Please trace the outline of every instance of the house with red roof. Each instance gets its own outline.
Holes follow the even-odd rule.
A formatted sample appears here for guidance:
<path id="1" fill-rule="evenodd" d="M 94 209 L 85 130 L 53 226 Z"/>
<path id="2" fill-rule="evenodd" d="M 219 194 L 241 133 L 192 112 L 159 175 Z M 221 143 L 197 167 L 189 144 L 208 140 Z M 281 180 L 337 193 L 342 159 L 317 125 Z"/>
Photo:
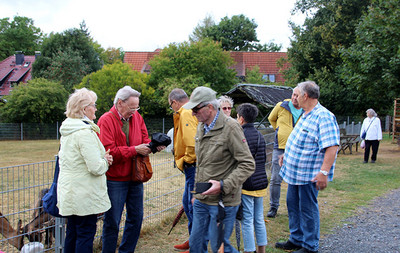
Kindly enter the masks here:
<path id="1" fill-rule="evenodd" d="M 260 69 L 260 71 L 263 75 L 263 79 L 272 83 L 279 83 L 283 84 L 285 80 L 283 77 L 282 70 L 288 68 L 288 64 L 285 64 L 282 68 L 278 66 L 277 61 L 282 58 L 287 58 L 287 52 L 252 52 L 232 51 L 230 53 L 236 64 L 230 68 L 235 69 L 237 76 L 242 80 L 244 80 L 247 71 L 250 70 L 257 65 Z M 151 68 L 147 63 L 156 55 L 162 50 L 158 49 L 153 52 L 125 52 L 124 63 L 128 63 L 132 65 L 132 69 L 138 71 L 142 73 L 150 73 Z"/>
<path id="2" fill-rule="evenodd" d="M 10 56 L 4 60 L 0 62 L 0 98 L 5 95 L 9 95 L 11 90 L 19 83 L 21 82 L 25 83 L 31 79 L 32 64 L 34 63 L 37 56 L 26 56 L 21 52 L 16 52 L 16 55 Z"/>

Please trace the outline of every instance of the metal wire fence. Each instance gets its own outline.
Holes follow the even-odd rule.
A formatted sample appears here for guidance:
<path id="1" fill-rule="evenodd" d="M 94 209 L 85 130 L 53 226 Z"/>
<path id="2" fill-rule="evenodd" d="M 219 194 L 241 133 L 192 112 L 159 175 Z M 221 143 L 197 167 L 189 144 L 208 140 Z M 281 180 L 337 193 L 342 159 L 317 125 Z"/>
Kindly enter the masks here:
<path id="1" fill-rule="evenodd" d="M 45 252 L 61 252 L 65 234 L 65 219 L 55 218 L 43 212 L 41 199 L 45 192 L 51 185 L 53 178 L 55 161 L 41 162 L 0 168 L 0 233 L 0 250 L 9 253 L 18 252 L 22 245 L 32 241 L 39 241 L 46 245 Z M 178 169 L 174 168 L 174 162 L 172 154 L 166 151 L 154 154 L 150 157 L 153 169 L 153 176 L 151 180 L 144 184 L 144 214 L 143 227 L 160 224 L 162 220 L 175 214 L 181 206 L 181 199 L 184 188 L 184 176 Z M 269 129 L 262 129 L 266 143 L 267 158 L 266 169 L 269 173 L 272 156 L 274 133 Z M 99 217 L 95 244 L 100 245 L 102 230 L 102 217 Z M 123 214 L 121 224 L 125 223 Z M 124 230 L 120 229 L 121 236 Z"/>

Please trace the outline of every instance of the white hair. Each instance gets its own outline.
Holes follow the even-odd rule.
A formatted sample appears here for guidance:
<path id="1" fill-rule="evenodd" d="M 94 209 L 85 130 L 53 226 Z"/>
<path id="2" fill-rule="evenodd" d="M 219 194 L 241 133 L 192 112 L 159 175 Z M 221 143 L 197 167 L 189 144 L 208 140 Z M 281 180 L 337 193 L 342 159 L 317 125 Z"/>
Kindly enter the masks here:
<path id="1" fill-rule="evenodd" d="M 118 100 L 120 100 L 125 101 L 131 97 L 140 97 L 141 93 L 137 91 L 129 86 L 124 86 L 124 87 L 118 90 L 114 99 L 114 105 L 117 105 Z"/>

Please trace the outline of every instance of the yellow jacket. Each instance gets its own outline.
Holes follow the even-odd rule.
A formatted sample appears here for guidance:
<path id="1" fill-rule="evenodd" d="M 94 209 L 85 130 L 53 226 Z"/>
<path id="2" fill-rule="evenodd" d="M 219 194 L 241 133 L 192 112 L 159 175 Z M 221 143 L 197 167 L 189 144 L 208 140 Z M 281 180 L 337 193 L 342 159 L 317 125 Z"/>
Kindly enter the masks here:
<path id="1" fill-rule="evenodd" d="M 182 171 L 184 170 L 184 162 L 191 164 L 196 162 L 195 145 L 195 137 L 197 129 L 198 121 L 196 117 L 192 115 L 192 111 L 182 107 L 173 115 L 174 125 L 174 152 L 175 162 L 178 168 Z"/>
<path id="2" fill-rule="evenodd" d="M 289 136 L 294 127 L 297 122 L 293 123 L 293 117 L 290 110 L 288 103 L 289 103 L 290 99 L 285 99 L 285 100 L 276 104 L 276 105 L 268 117 L 268 119 L 274 129 L 276 133 L 275 142 L 277 137 L 278 149 L 285 149 L 286 143 Z"/>

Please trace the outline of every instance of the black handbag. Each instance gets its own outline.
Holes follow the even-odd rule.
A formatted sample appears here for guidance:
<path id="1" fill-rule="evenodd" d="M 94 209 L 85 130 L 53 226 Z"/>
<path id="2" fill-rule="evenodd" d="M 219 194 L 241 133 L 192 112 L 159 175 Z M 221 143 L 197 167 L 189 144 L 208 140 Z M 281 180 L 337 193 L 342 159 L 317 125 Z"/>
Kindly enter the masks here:
<path id="1" fill-rule="evenodd" d="M 56 158 L 54 176 L 53 182 L 48 192 L 44 195 L 42 199 L 44 211 L 55 217 L 60 217 L 62 218 L 63 216 L 59 214 L 59 210 L 57 206 L 57 185 L 59 173 L 59 158 L 57 154 Z"/>

